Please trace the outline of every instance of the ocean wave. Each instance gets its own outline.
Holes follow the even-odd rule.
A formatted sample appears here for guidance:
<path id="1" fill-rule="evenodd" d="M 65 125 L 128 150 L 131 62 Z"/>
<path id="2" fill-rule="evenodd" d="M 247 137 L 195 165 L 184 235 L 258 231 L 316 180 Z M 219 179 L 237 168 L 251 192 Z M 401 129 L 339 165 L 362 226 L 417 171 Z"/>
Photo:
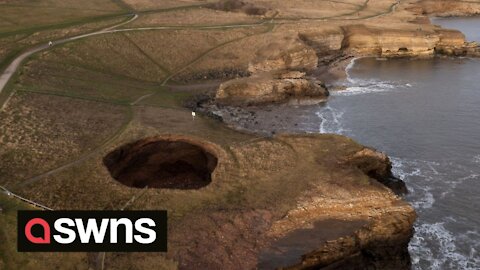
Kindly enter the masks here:
<path id="1" fill-rule="evenodd" d="M 434 223 L 424 223 L 416 226 L 415 230 L 416 232 L 410 243 L 409 247 L 412 259 L 413 269 L 463 269 L 470 270 L 477 269 L 480 262 L 478 255 L 478 245 L 469 240 L 470 235 L 479 233 L 475 231 L 470 231 L 459 236 L 448 230 L 445 226 L 445 222 L 438 222 Z M 467 253 L 461 251 L 457 244 L 458 241 L 468 241 L 471 247 Z"/>
<path id="2" fill-rule="evenodd" d="M 439 194 L 441 198 L 445 198 L 445 196 L 450 194 L 460 185 L 464 184 L 466 181 L 480 179 L 480 171 L 475 171 L 467 166 L 453 162 L 437 162 L 421 160 L 402 159 L 393 157 L 391 158 L 393 166 L 392 171 L 396 176 L 406 181 L 413 190 L 411 191 L 422 193 L 430 199 L 430 193 Z M 425 199 L 420 198 L 419 206 L 430 206 L 430 203 L 424 203 Z"/>
<path id="3" fill-rule="evenodd" d="M 345 90 L 332 91 L 331 94 L 333 96 L 349 96 L 354 95 L 376 93 L 389 92 L 398 89 L 404 89 L 413 87 L 413 85 L 409 83 L 403 83 L 391 81 L 384 81 L 371 79 L 367 80 L 363 79 L 350 79 L 349 83 L 345 86 Z"/>
<path id="4" fill-rule="evenodd" d="M 321 119 L 320 120 L 319 132 L 323 134 L 327 133 L 340 134 L 344 133 L 345 131 L 342 126 L 341 119 L 343 116 L 344 112 L 334 109 L 328 105 L 328 106 L 322 108 L 320 111 L 316 112 L 317 117 Z"/>
<path id="5" fill-rule="evenodd" d="M 443 199 L 446 195 L 453 194 L 455 189 L 466 182 L 480 178 L 480 171 L 473 171 L 472 167 L 450 161 L 443 161 L 439 162 L 391 157 L 393 165 L 392 171 L 395 175 L 401 178 L 406 182 L 410 192 L 406 198 L 419 213 L 419 219 L 415 225 L 415 234 L 410 243 L 409 248 L 412 259 L 413 269 L 477 269 L 480 264 L 480 234 L 466 217 L 459 217 L 436 215 L 430 215 L 431 211 L 437 199 Z M 452 231 L 448 229 L 451 224 L 472 229 L 462 232 L 458 230 Z"/>
<path id="6" fill-rule="evenodd" d="M 472 180 L 476 179 L 480 177 L 480 175 L 476 173 L 471 173 L 473 174 L 467 175 L 468 176 L 458 178 L 452 181 L 453 180 L 446 180 L 445 182 L 449 184 L 449 190 L 443 191 L 441 194 L 441 198 L 445 198 L 446 194 L 447 195 L 459 185 L 464 183 L 464 182 L 468 180 Z"/>
<path id="7" fill-rule="evenodd" d="M 357 57 L 355 58 L 353 58 L 350 62 L 345 69 L 345 71 L 347 79 L 348 82 L 353 83 L 353 80 L 351 74 L 350 76 L 350 71 L 354 66 L 356 62 L 356 60 L 361 59 Z"/>
<path id="8" fill-rule="evenodd" d="M 441 210 L 445 201 L 454 201 L 456 207 L 470 207 L 475 204 L 454 197 L 466 190 L 470 191 L 473 181 L 479 181 L 480 177 L 480 153 L 476 153 L 473 157 L 467 157 L 467 162 L 450 159 L 434 161 L 393 157 L 391 159 L 393 164 L 392 173 L 406 182 L 409 192 L 405 197 L 417 211 L 419 217 L 415 227 L 415 234 L 410 243 L 409 248 L 412 259 L 413 269 L 479 269 L 480 263 L 480 234 L 477 230 L 476 223 L 471 221 L 476 218 L 470 212 L 458 214 Z M 347 67 L 347 79 L 344 91 L 332 91 L 332 96 L 347 96 L 363 94 L 387 92 L 412 89 L 414 85 L 410 82 L 386 81 L 355 78 L 350 75 L 357 59 L 353 59 Z M 320 133 L 343 133 L 350 136 L 350 131 L 343 126 L 342 121 L 343 112 L 335 108 L 326 107 L 316 113 L 322 122 L 320 126 Z"/>
<path id="9" fill-rule="evenodd" d="M 346 69 L 347 81 L 345 86 L 345 90 L 332 91 L 332 96 L 348 96 L 361 94 L 365 94 L 385 92 L 390 91 L 394 89 L 401 88 L 411 88 L 413 85 L 410 83 L 403 83 L 377 80 L 373 79 L 365 79 L 355 78 L 352 76 L 350 71 L 354 68 L 356 61 L 361 58 L 353 58 L 351 62 L 347 65 Z"/>

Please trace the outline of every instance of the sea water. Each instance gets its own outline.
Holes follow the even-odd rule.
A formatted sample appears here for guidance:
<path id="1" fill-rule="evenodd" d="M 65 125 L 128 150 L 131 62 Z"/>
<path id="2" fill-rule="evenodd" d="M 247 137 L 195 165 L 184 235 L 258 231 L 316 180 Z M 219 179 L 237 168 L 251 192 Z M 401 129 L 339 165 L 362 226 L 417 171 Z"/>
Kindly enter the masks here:
<path id="1" fill-rule="evenodd" d="M 420 60 L 403 59 L 380 61 L 374 58 L 363 58 L 354 60 L 349 67 L 345 91 L 334 92 L 326 105 L 319 106 L 315 113 L 318 123 L 318 131 L 322 133 L 338 133 L 354 138 L 359 142 L 385 152 L 392 158 L 394 174 L 406 181 L 410 193 L 404 198 L 413 205 L 419 216 L 415 226 L 415 234 L 409 247 L 414 269 L 480 269 L 480 75 L 480 59 L 461 58 Z M 480 40 L 480 18 L 459 19 L 450 18 L 433 21 L 446 27 L 464 30 L 469 40 Z"/>

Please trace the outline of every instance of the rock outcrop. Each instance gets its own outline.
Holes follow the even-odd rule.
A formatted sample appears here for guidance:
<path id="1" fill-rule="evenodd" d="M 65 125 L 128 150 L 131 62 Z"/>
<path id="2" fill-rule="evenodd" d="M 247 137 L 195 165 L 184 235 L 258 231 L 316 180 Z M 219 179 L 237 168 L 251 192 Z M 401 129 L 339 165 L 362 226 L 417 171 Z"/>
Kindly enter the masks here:
<path id="1" fill-rule="evenodd" d="M 342 45 L 343 49 L 355 55 L 370 55 L 382 57 L 432 57 L 438 52 L 447 52 L 456 48 L 462 48 L 465 44 L 465 37 L 461 32 L 456 30 L 436 29 L 432 30 L 428 28 L 424 29 L 420 26 L 414 30 L 389 29 L 368 27 L 364 25 L 345 26 L 345 38 Z"/>
<path id="2" fill-rule="evenodd" d="M 193 209 L 183 214 L 182 219 L 173 219 L 169 242 L 170 247 L 168 256 L 178 261 L 179 269 L 350 269 L 353 264 L 362 269 L 409 269 L 408 243 L 413 233 L 413 225 L 416 216 L 412 207 L 395 195 L 389 190 L 358 167 L 373 169 L 379 173 L 389 174 L 387 158 L 344 137 L 333 135 L 318 135 L 288 136 L 284 135 L 232 146 L 226 156 L 219 159 L 219 166 L 209 187 L 198 191 L 196 196 L 189 196 L 190 200 L 198 200 L 210 195 L 214 206 L 205 211 Z M 172 201 L 183 199 L 182 194 L 173 193 Z M 345 162 L 354 156 L 355 162 Z M 171 215 L 179 214 L 177 210 L 172 210 Z M 222 166 L 232 166 L 226 171 Z M 232 179 L 234 174 L 241 177 Z"/>
<path id="3" fill-rule="evenodd" d="M 415 10 L 420 10 L 424 14 L 446 17 L 453 16 L 471 16 L 480 14 L 480 2 L 469 1 L 447 0 L 427 0 L 419 2 Z"/>
<path id="4" fill-rule="evenodd" d="M 307 78 L 303 72 L 293 71 L 284 71 L 282 72 L 268 72 L 256 73 L 250 77 L 237 79 L 221 84 L 217 92 L 215 99 L 217 103 L 228 105 L 256 105 L 260 104 L 282 102 L 292 98 L 327 98 L 328 92 L 324 85 L 319 81 Z"/>
<path id="5" fill-rule="evenodd" d="M 392 164 L 388 156 L 382 153 L 370 148 L 365 148 L 348 157 L 345 162 L 346 163 L 354 166 L 361 170 L 364 173 L 388 187 L 398 194 L 403 194 L 407 192 L 406 184 L 401 180 L 394 177 L 391 171 L 392 167 Z"/>
<path id="6" fill-rule="evenodd" d="M 248 70 L 252 75 L 249 77 L 236 79 L 228 81 L 220 85 L 215 97 L 215 100 L 218 104 L 239 106 L 283 102 L 293 98 L 295 99 L 308 98 L 318 98 L 323 99 L 328 96 L 328 91 L 325 86 L 321 81 L 307 77 L 305 72 L 310 71 L 316 68 L 319 60 L 315 51 L 312 47 L 308 46 L 299 38 L 281 37 L 277 42 L 273 42 L 258 50 L 256 59 L 249 64 Z"/>
<path id="7" fill-rule="evenodd" d="M 402 56 L 433 56 L 435 46 L 439 40 L 439 37 L 435 35 L 428 35 L 420 29 L 417 31 L 371 28 L 364 25 L 356 25 L 354 26 L 345 27 L 345 38 L 342 47 L 347 50 L 356 55 L 375 55 L 383 57 Z"/>
<path id="8" fill-rule="evenodd" d="M 476 57 L 480 56 L 480 48 L 477 42 L 465 42 L 465 36 L 461 33 L 455 30 L 441 29 L 438 31 L 440 39 L 435 49 L 436 53 L 443 55 L 454 56 L 469 56 Z"/>

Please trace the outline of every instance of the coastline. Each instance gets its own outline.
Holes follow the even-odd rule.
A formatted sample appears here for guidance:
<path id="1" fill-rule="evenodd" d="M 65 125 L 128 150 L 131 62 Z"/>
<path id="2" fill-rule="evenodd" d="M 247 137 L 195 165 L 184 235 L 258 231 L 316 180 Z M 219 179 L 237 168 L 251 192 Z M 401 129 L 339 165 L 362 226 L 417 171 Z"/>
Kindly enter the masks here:
<path id="1" fill-rule="evenodd" d="M 348 71 L 355 63 L 356 60 L 364 57 L 380 57 L 386 60 L 390 58 L 402 58 L 419 59 L 441 57 L 479 57 L 478 48 L 468 49 L 469 44 L 464 40 L 460 42 L 455 41 L 451 44 L 442 44 L 448 49 L 436 48 L 430 53 L 426 55 L 420 50 L 418 55 L 414 52 L 407 55 L 388 55 L 363 53 L 348 53 L 331 62 L 328 66 L 320 66 L 312 72 L 313 76 L 322 80 L 328 87 L 329 91 L 340 91 L 345 90 L 341 83 L 349 79 Z M 276 119 L 288 119 L 289 111 L 284 109 L 286 106 L 291 108 L 292 104 L 289 102 L 278 104 L 273 104 L 254 107 L 237 107 L 236 110 L 227 110 L 229 116 L 225 118 L 221 116 L 222 121 L 232 128 L 244 132 L 265 135 L 275 137 L 279 134 L 288 134 L 292 132 L 298 134 L 295 130 L 296 125 L 288 127 L 288 124 L 276 121 Z M 358 254 L 353 256 L 344 254 L 339 255 L 337 249 L 346 249 L 345 244 L 343 240 L 332 245 L 332 250 L 324 251 L 321 257 L 325 257 L 325 253 L 330 254 L 337 254 L 336 259 L 328 262 L 319 262 L 317 257 L 309 262 L 309 255 L 304 255 L 302 263 L 287 269 L 307 269 L 310 262 L 317 267 L 334 267 L 344 267 L 348 265 L 365 263 L 364 268 L 372 262 Z M 395 251 L 389 250 L 394 254 L 396 258 L 404 258 L 405 265 L 395 265 L 394 269 L 409 269 L 411 266 L 408 253 L 408 244 L 413 235 L 413 231 L 410 233 L 402 233 L 403 240 L 393 240 L 392 235 L 385 236 L 402 248 Z M 413 228 L 414 219 L 415 214 L 412 214 L 408 227 Z M 266 112 L 270 112 L 265 115 L 259 115 L 259 112 Z M 283 127 L 281 131 L 277 131 L 279 125 Z M 328 103 L 328 98 L 321 103 L 324 104 Z M 384 243 L 376 244 L 385 248 Z M 384 259 L 389 257 L 385 255 Z M 396 45 L 400 47 L 403 45 Z"/>
<path id="2" fill-rule="evenodd" d="M 315 24 L 316 18 L 304 18 L 290 25 L 263 18 L 267 31 L 243 30 L 231 39 L 247 41 L 212 56 L 202 68 L 192 68 L 214 50 L 235 41 L 223 41 L 177 69 L 165 79 L 159 89 L 123 104 L 125 118 L 112 137 L 100 145 L 87 145 L 80 148 L 92 150 L 69 163 L 56 169 L 53 162 L 46 168 L 38 168 L 48 172 L 35 177 L 36 156 L 31 158 L 32 176 L 15 175 L 1 181 L 17 194 L 57 209 L 100 209 L 128 205 L 141 195 L 142 199 L 131 205 L 131 209 L 167 209 L 171 217 L 169 227 L 169 253 L 148 255 L 136 254 L 107 255 L 107 266 L 134 267 L 137 261 L 146 261 L 145 265 L 164 264 L 166 269 L 272 269 L 342 269 L 355 267 L 363 269 L 411 269 L 411 263 L 408 246 L 414 232 L 416 210 L 399 195 L 404 188 L 392 172 L 392 162 L 387 155 L 342 135 L 324 134 L 323 120 L 318 114 L 318 123 L 308 127 L 296 119 L 312 116 L 312 109 L 328 105 L 330 92 L 345 90 L 350 68 L 362 57 L 397 58 L 459 57 L 480 55 L 478 47 L 466 42 L 460 31 L 448 30 L 425 23 L 425 9 L 413 11 L 399 2 L 384 14 L 364 14 L 362 9 L 368 9 L 367 1 L 359 10 L 333 19 L 331 25 Z M 208 155 L 208 180 L 200 185 L 151 188 L 122 183 L 114 171 L 128 169 L 141 171 L 142 161 L 155 160 L 156 148 L 143 147 L 152 144 L 166 145 L 168 141 L 184 146 L 170 152 L 174 164 L 177 154 L 193 148 L 197 156 Z M 22 106 L 29 109 L 39 102 L 41 112 L 55 109 L 52 114 L 42 116 L 58 119 L 63 106 L 68 106 L 81 121 L 81 109 L 92 113 L 96 108 L 101 114 L 105 104 L 91 100 L 77 100 L 78 107 L 68 105 L 67 98 L 22 92 L 24 97 L 14 96 L 2 112 L 10 123 L 19 118 L 9 112 Z M 103 124 L 109 120 L 97 120 L 90 113 L 87 118 Z M 401 8 L 399 17 L 386 18 Z M 257 31 L 266 35 L 256 41 Z M 119 153 L 127 153 L 123 159 L 114 157 Z M 146 172 L 153 167 L 158 164 L 146 164 Z M 188 85 L 202 80 L 207 80 L 205 84 Z M 73 134 L 80 134 L 89 127 L 83 127 Z M 87 258 L 89 265 L 96 263 L 95 259 Z M 171 85 L 165 83 L 175 77 Z M 72 44 L 71 54 L 76 53 Z"/>

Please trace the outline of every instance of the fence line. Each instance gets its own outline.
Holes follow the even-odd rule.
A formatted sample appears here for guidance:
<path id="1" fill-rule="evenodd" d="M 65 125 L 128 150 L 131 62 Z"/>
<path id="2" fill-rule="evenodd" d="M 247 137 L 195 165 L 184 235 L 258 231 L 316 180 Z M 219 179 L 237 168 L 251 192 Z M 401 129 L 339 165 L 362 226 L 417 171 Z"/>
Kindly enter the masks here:
<path id="1" fill-rule="evenodd" d="M 39 203 L 37 203 L 33 201 L 20 196 L 10 191 L 3 186 L 0 185 L 0 187 L 7 196 L 15 198 L 34 206 L 35 207 L 45 209 L 43 210 L 53 211 L 53 209 L 43 205 Z"/>

